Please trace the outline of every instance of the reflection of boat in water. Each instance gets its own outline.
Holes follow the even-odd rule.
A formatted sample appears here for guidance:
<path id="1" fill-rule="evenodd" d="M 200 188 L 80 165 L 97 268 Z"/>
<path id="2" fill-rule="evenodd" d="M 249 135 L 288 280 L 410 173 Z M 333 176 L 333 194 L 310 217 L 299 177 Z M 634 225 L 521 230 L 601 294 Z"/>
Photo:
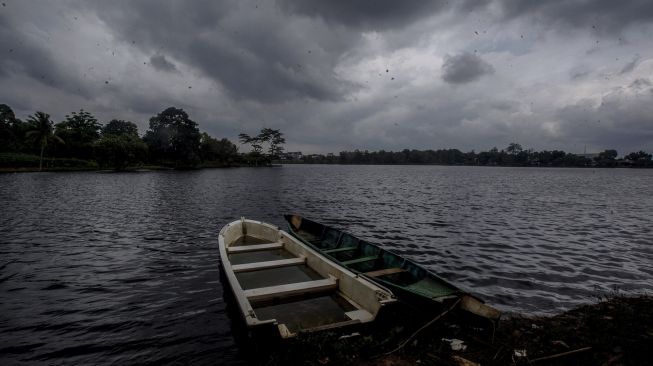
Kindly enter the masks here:
<path id="1" fill-rule="evenodd" d="M 219 233 L 219 247 L 223 269 L 248 328 L 253 329 L 276 328 L 282 338 L 292 337 L 301 332 L 308 332 L 354 325 L 373 321 L 385 303 L 394 301 L 390 292 L 338 265 L 275 226 L 243 218 L 226 225 Z"/>
<path id="2" fill-rule="evenodd" d="M 486 305 L 482 301 L 467 293 L 416 263 L 379 246 L 360 239 L 340 230 L 294 215 L 285 215 L 290 233 L 297 238 L 326 256 L 345 267 L 390 289 L 399 299 L 422 308 L 437 310 L 441 307 L 448 307 L 459 301 L 460 308 L 486 318 L 495 319 L 500 316 L 500 312 Z"/>

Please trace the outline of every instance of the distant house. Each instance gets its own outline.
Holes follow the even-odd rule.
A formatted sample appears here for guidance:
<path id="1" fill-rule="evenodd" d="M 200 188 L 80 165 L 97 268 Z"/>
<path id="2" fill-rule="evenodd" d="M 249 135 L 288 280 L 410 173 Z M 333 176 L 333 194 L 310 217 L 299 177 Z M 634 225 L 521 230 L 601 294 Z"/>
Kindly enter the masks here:
<path id="1" fill-rule="evenodd" d="M 303 155 L 302 152 L 287 152 L 283 154 L 282 153 L 281 159 L 284 160 L 301 160 L 303 159 Z"/>
<path id="2" fill-rule="evenodd" d="M 600 155 L 598 154 L 600 153 L 584 153 L 580 154 L 574 154 L 577 156 L 586 158 L 592 160 Z"/>
<path id="3" fill-rule="evenodd" d="M 599 153 L 582 153 L 580 154 L 573 154 L 576 156 L 590 160 L 589 161 L 589 166 L 596 166 L 597 164 L 596 160 L 594 159 L 597 158 L 599 155 Z"/>

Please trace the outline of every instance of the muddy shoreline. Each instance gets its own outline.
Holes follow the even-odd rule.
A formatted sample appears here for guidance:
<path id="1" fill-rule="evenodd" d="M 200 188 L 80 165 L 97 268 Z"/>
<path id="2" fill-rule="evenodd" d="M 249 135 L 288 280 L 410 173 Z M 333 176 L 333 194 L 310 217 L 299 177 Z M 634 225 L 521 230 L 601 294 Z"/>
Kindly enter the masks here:
<path id="1" fill-rule="evenodd" d="M 653 343 L 653 296 L 643 295 L 638 297 L 611 296 L 593 304 L 585 305 L 555 316 L 541 316 L 507 315 L 495 323 L 480 319 L 469 320 L 464 314 L 453 312 L 441 318 L 431 326 L 415 334 L 418 329 L 431 319 L 426 315 L 419 316 L 408 307 L 401 306 L 396 308 L 373 326 L 349 334 L 333 333 L 305 334 L 290 342 L 262 347 L 260 341 L 250 359 L 251 364 L 270 365 L 292 364 L 315 365 L 359 365 L 364 366 L 385 365 L 551 365 L 648 365 L 651 359 L 649 348 Z M 411 339 L 404 347 L 397 349 L 406 339 Z"/>

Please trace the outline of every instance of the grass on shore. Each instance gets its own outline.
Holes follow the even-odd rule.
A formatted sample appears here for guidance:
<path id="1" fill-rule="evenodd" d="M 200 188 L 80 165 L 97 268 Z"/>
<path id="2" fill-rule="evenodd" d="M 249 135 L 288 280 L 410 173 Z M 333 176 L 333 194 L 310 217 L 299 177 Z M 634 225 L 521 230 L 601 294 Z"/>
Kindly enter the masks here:
<path id="1" fill-rule="evenodd" d="M 100 166 L 97 162 L 90 160 L 84 160 L 73 158 L 53 158 L 49 157 L 43 159 L 43 164 L 42 171 L 49 172 L 95 171 L 116 171 L 110 168 Z M 0 173 L 39 172 L 40 157 L 32 154 L 14 153 L 0 153 Z M 174 170 L 174 162 L 164 162 L 164 165 L 144 164 L 129 166 L 122 170 L 127 172 L 161 170 Z M 195 169 L 218 168 L 236 167 L 241 165 L 234 162 L 212 161 L 207 161 L 201 163 L 196 166 L 188 168 L 176 168 L 182 170 Z"/>

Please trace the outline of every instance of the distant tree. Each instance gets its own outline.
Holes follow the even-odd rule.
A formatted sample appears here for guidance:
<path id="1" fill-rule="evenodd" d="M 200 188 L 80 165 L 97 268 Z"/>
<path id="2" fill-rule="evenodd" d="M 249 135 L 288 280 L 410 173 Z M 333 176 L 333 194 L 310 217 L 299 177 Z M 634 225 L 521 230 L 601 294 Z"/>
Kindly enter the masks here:
<path id="1" fill-rule="evenodd" d="M 200 134 L 197 123 L 190 119 L 187 113 L 182 109 L 171 107 L 150 118 L 149 125 L 150 129 L 146 133 L 144 137 L 144 142 L 148 145 L 151 156 L 162 163 L 171 162 L 177 167 L 184 167 L 195 166 L 200 160 Z"/>
<path id="2" fill-rule="evenodd" d="M 0 124 L 4 124 L 9 125 L 13 124 L 13 123 L 16 118 L 12 108 L 5 104 L 0 104 Z"/>
<path id="3" fill-rule="evenodd" d="M 0 151 L 16 151 L 18 143 L 18 138 L 15 133 L 14 126 L 16 122 L 16 118 L 12 109 L 8 105 L 4 104 L 0 104 Z"/>
<path id="4" fill-rule="evenodd" d="M 138 136 L 138 127 L 134 123 L 129 121 L 119 120 L 114 119 L 107 123 L 101 130 L 101 135 L 127 135 Z"/>
<path id="5" fill-rule="evenodd" d="M 226 138 L 219 140 L 210 136 L 206 133 L 202 133 L 200 141 L 200 154 L 203 162 L 213 162 L 225 165 L 229 165 L 234 163 L 238 156 L 238 147 Z"/>
<path id="6" fill-rule="evenodd" d="M 30 130 L 26 132 L 26 137 L 31 139 L 40 147 L 40 152 L 39 171 L 42 171 L 43 159 L 45 149 L 48 143 L 53 140 L 63 144 L 64 142 L 61 138 L 53 133 L 53 123 L 50 118 L 49 114 L 38 111 L 35 114 L 28 117 L 28 122 L 30 125 Z"/>
<path id="7" fill-rule="evenodd" d="M 479 164 L 482 165 L 498 165 L 501 161 L 501 153 L 496 146 L 488 151 L 481 152 L 477 155 Z"/>
<path id="8" fill-rule="evenodd" d="M 94 150 L 96 159 L 101 168 L 108 167 L 118 170 L 123 170 L 130 166 L 141 163 L 146 159 L 148 147 L 138 136 L 138 127 L 132 122 L 114 119 L 107 123 L 101 130 L 101 138 L 94 143 Z"/>
<path id="9" fill-rule="evenodd" d="M 516 155 L 523 151 L 523 149 L 521 145 L 517 143 L 510 143 L 508 147 L 506 149 L 507 152 L 512 155 Z"/>
<path id="10" fill-rule="evenodd" d="M 626 157 L 625 155 L 625 159 L 631 161 L 633 165 L 638 166 L 647 166 L 651 165 L 653 156 L 652 155 L 640 150 L 641 151 L 629 153 Z"/>
<path id="11" fill-rule="evenodd" d="M 257 136 L 253 136 L 243 133 L 239 134 L 239 141 L 243 144 L 250 144 L 252 147 L 252 151 L 246 156 L 250 165 L 257 165 L 261 162 L 269 165 L 273 159 L 278 159 L 280 154 L 284 149 L 282 145 L 285 143 L 285 139 L 279 129 L 263 128 Z M 263 155 L 263 143 L 269 143 L 268 152 L 267 156 Z"/>
<path id="12" fill-rule="evenodd" d="M 284 149 L 282 145 L 286 143 L 282 133 L 277 129 L 264 128 L 259 136 L 263 136 L 262 141 L 269 141 L 269 147 L 268 152 L 270 159 L 278 159 L 280 154 L 282 153 Z"/>
<path id="13" fill-rule="evenodd" d="M 250 144 L 252 147 L 253 152 L 259 154 L 262 152 L 262 145 L 261 143 L 263 142 L 260 136 L 255 136 L 253 137 L 247 134 L 243 133 L 242 133 L 240 134 L 239 135 L 239 141 L 243 144 Z"/>
<path id="14" fill-rule="evenodd" d="M 128 167 L 143 162 L 147 155 L 147 145 L 136 135 L 127 133 L 125 134 L 107 134 L 102 136 L 94 145 L 96 159 L 101 168 L 110 167 L 116 170 L 123 170 Z"/>
<path id="15" fill-rule="evenodd" d="M 594 159 L 599 166 L 604 167 L 614 167 L 616 164 L 616 158 L 618 155 L 617 151 L 612 149 L 610 149 L 602 152 L 596 157 Z"/>
<path id="16" fill-rule="evenodd" d="M 73 157 L 83 159 L 93 159 L 93 144 L 99 139 L 100 135 L 101 126 L 93 115 L 81 108 L 78 112 L 73 112 L 69 115 L 66 115 L 66 119 L 56 125 L 56 134 L 67 142 L 60 154 L 67 157 Z"/>

